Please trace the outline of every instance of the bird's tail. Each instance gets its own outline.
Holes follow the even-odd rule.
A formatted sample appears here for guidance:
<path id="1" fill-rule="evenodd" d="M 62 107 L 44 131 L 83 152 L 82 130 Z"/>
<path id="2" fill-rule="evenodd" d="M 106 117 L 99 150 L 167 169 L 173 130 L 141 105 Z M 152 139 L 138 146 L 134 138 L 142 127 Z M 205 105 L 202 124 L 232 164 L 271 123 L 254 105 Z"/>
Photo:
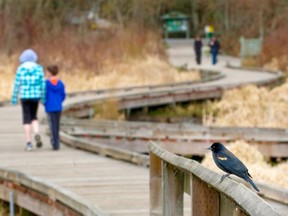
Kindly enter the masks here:
<path id="1" fill-rule="evenodd" d="M 246 175 L 245 180 L 251 184 L 254 189 L 258 192 L 260 191 L 251 178 L 250 179 L 248 175 Z"/>

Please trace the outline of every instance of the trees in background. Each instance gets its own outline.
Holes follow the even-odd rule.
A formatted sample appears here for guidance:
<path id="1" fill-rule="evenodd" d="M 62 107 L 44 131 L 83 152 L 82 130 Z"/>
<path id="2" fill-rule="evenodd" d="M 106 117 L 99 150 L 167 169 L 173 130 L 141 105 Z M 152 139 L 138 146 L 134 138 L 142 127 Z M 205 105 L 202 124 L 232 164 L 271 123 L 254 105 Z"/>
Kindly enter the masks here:
<path id="1" fill-rule="evenodd" d="M 0 0 L 0 26 L 1 30 L 0 41 L 2 45 L 0 49 L 9 53 L 20 47 L 31 45 L 39 42 L 40 38 L 55 37 L 56 40 L 60 32 L 69 29 L 70 33 L 77 34 L 85 32 L 85 26 L 80 25 L 76 28 L 69 23 L 69 17 L 78 15 L 85 11 L 91 11 L 98 14 L 116 24 L 120 30 L 129 26 L 133 26 L 141 32 L 142 29 L 149 29 L 161 33 L 161 15 L 171 11 L 179 11 L 191 16 L 191 29 L 192 35 L 202 33 L 205 25 L 213 25 L 217 34 L 222 38 L 225 49 L 233 53 L 238 53 L 238 40 L 241 35 L 245 37 L 257 37 L 261 36 L 271 44 L 265 44 L 267 54 L 271 53 L 268 47 L 277 42 L 276 38 L 283 37 L 281 40 L 285 40 L 284 33 L 288 31 L 288 0 L 223 0 L 156 0 L 80 0 L 5 0 Z"/>

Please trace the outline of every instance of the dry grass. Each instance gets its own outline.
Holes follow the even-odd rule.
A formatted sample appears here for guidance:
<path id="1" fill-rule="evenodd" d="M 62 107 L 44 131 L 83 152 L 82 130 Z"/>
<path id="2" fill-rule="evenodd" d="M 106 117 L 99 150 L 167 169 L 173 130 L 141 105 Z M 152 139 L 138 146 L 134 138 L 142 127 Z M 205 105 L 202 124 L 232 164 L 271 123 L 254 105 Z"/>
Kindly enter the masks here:
<path id="1" fill-rule="evenodd" d="M 95 111 L 94 119 L 101 119 L 120 120 L 124 120 L 125 118 L 125 116 L 123 112 L 119 111 L 117 100 L 112 96 L 111 97 L 111 98 L 107 100 L 102 103 L 95 105 L 94 109 Z"/>
<path id="2" fill-rule="evenodd" d="M 248 58 L 243 58 L 241 61 L 241 65 L 244 67 L 257 68 L 261 67 L 259 64 L 259 63 L 255 57 L 246 57 Z"/>
<path id="3" fill-rule="evenodd" d="M 108 64 L 103 67 L 103 71 L 100 75 L 96 75 L 91 73 L 79 72 L 77 74 L 77 81 L 75 81 L 75 75 L 69 75 L 69 73 L 64 71 L 61 76 L 65 83 L 68 91 L 78 91 L 96 89 L 102 89 L 122 87 L 133 86 L 150 85 L 154 85 L 166 83 L 180 82 L 185 81 L 192 80 L 196 80 L 200 79 L 200 74 L 197 72 L 179 72 L 174 68 L 167 63 L 156 56 L 149 56 L 143 60 L 137 59 L 131 59 L 121 63 L 117 64 Z"/>
<path id="4" fill-rule="evenodd" d="M 65 72 L 74 76 L 81 73 L 97 75 L 106 74 L 106 67 L 116 66 L 131 59 L 144 59 L 150 55 L 157 56 L 160 58 L 165 59 L 165 50 L 160 35 L 156 32 L 151 31 L 147 29 L 142 30 L 133 26 L 130 26 L 123 29 L 112 29 L 105 31 L 87 32 L 84 34 L 80 34 L 72 30 L 67 28 L 60 32 L 56 39 L 52 37 L 38 39 L 40 40 L 40 42 L 31 47 L 36 50 L 40 57 L 40 61 L 42 65 L 56 64 Z"/>
<path id="5" fill-rule="evenodd" d="M 287 55 L 283 55 L 283 56 L 276 58 L 275 57 L 269 62 L 265 64 L 264 64 L 263 68 L 269 70 L 273 71 L 277 71 L 281 70 L 283 72 L 287 73 L 288 71 L 288 57 Z"/>
<path id="6" fill-rule="evenodd" d="M 165 49 L 159 32 L 152 31 L 148 29 L 139 28 L 133 25 L 129 25 L 122 29 L 115 28 L 104 31 L 86 32 L 82 34 L 75 32 L 75 29 L 65 28 L 56 37 L 42 37 L 40 34 L 36 44 L 30 46 L 38 53 L 40 62 L 45 67 L 51 64 L 57 64 L 60 69 L 60 76 L 66 84 L 67 92 L 83 91 L 88 90 L 113 88 L 130 86 L 149 85 L 177 82 L 199 79 L 200 75 L 196 72 L 194 73 L 180 72 L 169 65 L 166 61 Z M 0 94 L 0 100 L 8 99 L 11 97 L 14 75 L 18 62 L 18 56 L 22 50 L 13 50 L 15 53 L 12 57 L 0 56 L 1 68 Z"/>
<path id="7" fill-rule="evenodd" d="M 283 26 L 281 24 L 281 28 L 279 28 L 275 30 L 265 37 L 265 38 L 261 55 L 260 54 L 259 60 L 264 66 L 264 67 L 275 70 L 280 70 L 288 72 L 287 68 L 288 60 L 288 55 L 287 57 L 288 49 L 288 41 L 287 39 L 288 27 L 287 25 Z"/>
<path id="8" fill-rule="evenodd" d="M 0 101 L 10 99 L 12 94 L 13 88 L 13 83 L 17 66 L 17 65 L 14 63 L 19 61 L 18 60 L 16 56 L 13 56 L 9 58 L 6 56 L 1 55 L 0 58 L 0 63 L 1 61 L 0 68 L 0 72 L 1 76 L 0 83 Z"/>
<path id="9" fill-rule="evenodd" d="M 272 90 L 269 90 L 265 88 L 258 88 L 251 85 L 238 89 L 231 90 L 226 92 L 220 102 L 211 103 L 211 104 L 208 110 L 208 114 L 204 122 L 205 125 L 216 126 L 257 127 L 261 127 L 284 128 L 288 127 L 288 83 L 283 85 Z"/>
<path id="10" fill-rule="evenodd" d="M 3 203 L 0 203 L 0 215 L 3 216 L 10 216 L 9 209 L 9 207 L 6 207 L 8 206 Z"/>
<path id="11" fill-rule="evenodd" d="M 288 162 L 281 163 L 276 166 L 272 166 L 265 161 L 264 156 L 260 153 L 256 147 L 241 140 L 239 141 L 233 142 L 226 146 L 229 150 L 233 152 L 246 166 L 248 168 L 249 172 L 256 181 L 262 182 L 283 188 L 288 189 Z M 212 157 L 212 153 L 208 152 L 205 156 L 204 161 L 203 159 L 202 164 L 206 167 L 215 171 L 216 172 L 223 173 L 215 164 Z"/>
<path id="12" fill-rule="evenodd" d="M 126 61 L 113 63 L 111 62 L 105 64 L 100 74 L 98 75 L 88 70 L 78 69 L 80 70 L 74 69 L 74 73 L 70 73 L 65 67 L 61 70 L 60 75 L 66 85 L 67 92 L 83 91 L 87 90 L 112 88 L 121 87 L 147 85 L 153 85 L 167 83 L 187 81 L 200 79 L 200 74 L 197 72 L 180 72 L 168 64 L 168 63 L 156 56 L 149 56 L 142 59 L 127 59 Z M 12 92 L 14 75 L 17 66 L 14 62 L 18 63 L 17 57 L 8 58 L 2 56 L 1 61 L 2 63 L 0 67 L 1 78 L 0 83 L 0 100 L 10 99 Z"/>

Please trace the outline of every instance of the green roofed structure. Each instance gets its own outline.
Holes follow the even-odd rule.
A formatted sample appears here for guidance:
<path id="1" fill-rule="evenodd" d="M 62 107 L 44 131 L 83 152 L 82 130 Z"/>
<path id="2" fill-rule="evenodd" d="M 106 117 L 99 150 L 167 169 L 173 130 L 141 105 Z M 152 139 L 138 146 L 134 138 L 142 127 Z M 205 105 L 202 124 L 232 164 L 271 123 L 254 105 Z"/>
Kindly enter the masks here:
<path id="1" fill-rule="evenodd" d="M 163 15 L 161 18 L 163 22 L 164 28 L 164 32 L 165 38 L 169 38 L 169 34 L 174 33 L 185 33 L 186 38 L 189 38 L 190 36 L 189 20 L 190 20 L 189 16 L 186 15 L 180 12 L 170 12 L 170 13 Z"/>

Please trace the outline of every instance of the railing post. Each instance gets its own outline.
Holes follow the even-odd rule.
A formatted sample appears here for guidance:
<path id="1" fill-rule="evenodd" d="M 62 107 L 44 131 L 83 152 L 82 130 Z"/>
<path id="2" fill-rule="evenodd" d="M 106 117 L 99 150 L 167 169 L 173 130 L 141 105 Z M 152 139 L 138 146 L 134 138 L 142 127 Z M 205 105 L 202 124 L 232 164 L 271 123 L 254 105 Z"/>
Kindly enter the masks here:
<path id="1" fill-rule="evenodd" d="M 166 162 L 163 162 L 163 212 L 165 216 L 183 216 L 183 203 L 184 183 L 184 176 L 183 172 Z"/>
<path id="2" fill-rule="evenodd" d="M 162 192 L 162 174 L 161 163 L 161 159 L 150 151 L 150 216 L 162 216 L 163 214 L 162 209 L 163 203 Z"/>
<path id="3" fill-rule="evenodd" d="M 220 197 L 219 192 L 218 192 L 214 189 L 213 188 L 208 186 L 208 184 L 191 174 L 191 186 L 192 212 L 192 216 L 204 215 L 207 216 L 219 216 L 220 210 Z"/>
<path id="4" fill-rule="evenodd" d="M 220 216 L 224 216 L 228 215 L 235 216 L 247 216 L 247 214 L 243 212 L 240 208 L 228 198 L 223 194 L 220 194 Z"/>
<path id="5" fill-rule="evenodd" d="M 12 190 L 10 193 L 10 203 L 9 201 L 10 205 L 10 216 L 15 216 L 14 203 L 14 193 Z"/>
<path id="6" fill-rule="evenodd" d="M 232 216 L 236 215 L 234 214 L 235 206 L 232 202 L 232 201 L 225 197 L 225 195 L 221 194 L 220 195 L 220 216 L 230 215 Z"/>

